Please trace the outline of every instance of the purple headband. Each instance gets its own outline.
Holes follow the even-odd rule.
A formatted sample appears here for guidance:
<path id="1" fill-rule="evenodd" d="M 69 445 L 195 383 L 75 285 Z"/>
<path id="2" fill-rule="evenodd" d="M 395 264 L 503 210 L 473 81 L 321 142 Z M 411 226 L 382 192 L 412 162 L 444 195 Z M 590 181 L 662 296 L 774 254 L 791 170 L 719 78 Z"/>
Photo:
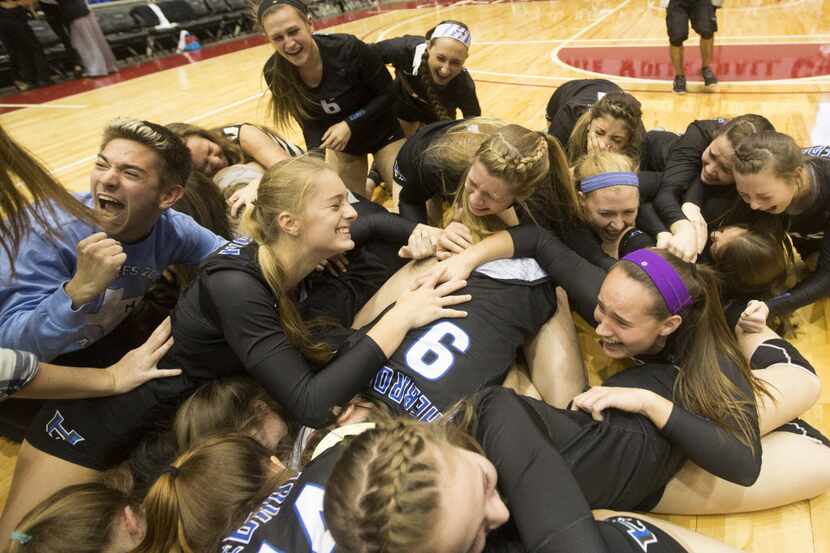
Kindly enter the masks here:
<path id="1" fill-rule="evenodd" d="M 639 180 L 637 174 L 632 172 L 608 172 L 595 175 L 581 180 L 580 185 L 580 192 L 587 193 L 600 189 L 615 186 L 630 186 L 639 187 Z"/>
<path id="2" fill-rule="evenodd" d="M 670 313 L 676 315 L 692 304 L 693 300 L 684 282 L 669 262 L 658 254 L 648 249 L 639 249 L 623 257 L 623 260 L 630 261 L 636 265 L 648 275 L 663 298 Z"/>

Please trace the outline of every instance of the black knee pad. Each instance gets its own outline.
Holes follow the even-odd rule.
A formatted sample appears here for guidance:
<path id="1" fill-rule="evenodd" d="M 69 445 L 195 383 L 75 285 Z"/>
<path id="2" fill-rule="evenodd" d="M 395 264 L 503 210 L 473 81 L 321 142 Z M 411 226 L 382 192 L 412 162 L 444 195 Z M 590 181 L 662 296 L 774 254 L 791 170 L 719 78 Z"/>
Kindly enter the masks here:
<path id="1" fill-rule="evenodd" d="M 799 366 L 815 374 L 816 372 L 814 368 L 792 344 L 785 340 L 780 338 L 766 340 L 766 341 L 759 345 L 753 354 L 750 362 L 752 369 L 762 369 L 778 363 L 786 363 Z"/>

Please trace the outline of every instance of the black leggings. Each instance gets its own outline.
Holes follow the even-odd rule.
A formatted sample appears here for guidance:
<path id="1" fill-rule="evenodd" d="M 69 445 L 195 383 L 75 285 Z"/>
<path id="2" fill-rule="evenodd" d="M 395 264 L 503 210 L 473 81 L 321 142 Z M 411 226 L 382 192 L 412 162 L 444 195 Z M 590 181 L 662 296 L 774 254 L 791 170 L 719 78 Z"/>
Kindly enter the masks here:
<path id="1" fill-rule="evenodd" d="M 33 31 L 28 25 L 25 15 L 0 17 L 0 40 L 9 54 L 13 80 L 25 82 L 29 84 L 39 84 L 48 82 L 50 75 L 49 67 L 41 46 Z"/>

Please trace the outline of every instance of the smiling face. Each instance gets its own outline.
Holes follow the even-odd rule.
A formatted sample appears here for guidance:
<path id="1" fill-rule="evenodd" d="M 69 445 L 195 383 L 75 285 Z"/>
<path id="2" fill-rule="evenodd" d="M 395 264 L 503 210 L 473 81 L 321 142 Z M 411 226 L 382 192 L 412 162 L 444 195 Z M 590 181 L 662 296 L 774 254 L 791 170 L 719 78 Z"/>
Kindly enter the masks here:
<path id="1" fill-rule="evenodd" d="M 594 148 L 596 142 L 602 150 L 614 152 L 622 152 L 628 144 L 630 139 L 630 134 L 624 121 L 607 114 L 593 118 L 589 124 L 588 131 L 588 151 L 592 152 Z"/>
<path id="2" fill-rule="evenodd" d="M 589 225 L 600 237 L 605 242 L 615 242 L 624 230 L 634 225 L 637 216 L 639 205 L 639 188 L 632 186 L 613 186 L 584 194 L 580 193 L 579 197 L 585 217 Z"/>
<path id="3" fill-rule="evenodd" d="M 142 144 L 131 140 L 116 138 L 107 143 L 99 154 L 90 177 L 93 208 L 102 214 L 102 228 L 111 237 L 123 242 L 135 242 L 149 234 L 163 210 L 173 205 L 182 195 L 183 187 L 175 185 L 165 185 L 161 183 L 161 160 L 156 152 Z"/>
<path id="4" fill-rule="evenodd" d="M 704 151 L 701 158 L 702 166 L 700 177 L 703 182 L 708 185 L 730 185 L 734 183 L 735 179 L 732 169 L 735 152 L 725 135 L 721 135 L 714 139 Z"/>
<path id="5" fill-rule="evenodd" d="M 463 70 L 464 64 L 468 56 L 468 50 L 466 46 L 460 42 L 451 38 L 444 37 L 431 40 L 427 50 L 428 56 L 428 65 L 433 82 L 440 86 L 445 86 Z"/>
<path id="6" fill-rule="evenodd" d="M 437 452 L 438 467 L 443 477 L 440 492 L 439 512 L 435 518 L 437 526 L 432 534 L 432 540 L 427 550 L 437 553 L 481 553 L 485 546 L 487 534 L 507 522 L 509 513 L 496 488 L 497 476 L 495 467 L 488 459 L 477 453 L 457 447 L 432 445 Z"/>
<path id="7" fill-rule="evenodd" d="M 596 330 L 603 351 L 612 359 L 622 359 L 646 353 L 658 353 L 662 347 L 666 337 L 676 330 L 682 320 L 676 314 L 662 321 L 652 315 L 653 301 L 663 301 L 654 297 L 654 292 L 643 284 L 627 275 L 621 267 L 614 267 L 605 278 L 598 296 L 598 303 L 593 316 L 598 323 Z"/>
<path id="8" fill-rule="evenodd" d="M 278 54 L 297 67 L 304 66 L 314 59 L 318 52 L 318 48 L 313 38 L 311 23 L 296 9 L 286 4 L 269 11 L 262 20 L 262 25 L 266 35 Z"/>
<path id="9" fill-rule="evenodd" d="M 736 188 L 741 199 L 754 210 L 775 214 L 781 214 L 789 207 L 796 195 L 798 188 L 793 180 L 778 176 L 770 165 L 757 173 L 744 175 L 736 174 Z M 801 178 L 803 169 L 799 169 L 796 178 Z"/>
<path id="10" fill-rule="evenodd" d="M 482 162 L 477 157 L 467 174 L 464 185 L 470 211 L 474 215 L 478 217 L 498 214 L 512 206 L 515 200 L 515 196 L 510 191 L 508 184 L 502 179 L 491 175 Z"/>
<path id="11" fill-rule="evenodd" d="M 357 213 L 348 201 L 348 191 L 339 176 L 331 170 L 325 170 L 317 173 L 313 178 L 312 187 L 301 214 L 299 231 L 304 246 L 323 259 L 353 249 L 355 245 L 349 231 L 351 223 L 357 218 Z"/>
<path id="12" fill-rule="evenodd" d="M 190 135 L 185 140 L 185 144 L 190 152 L 193 165 L 193 169 L 201 172 L 208 176 L 212 177 L 220 170 L 228 166 L 229 163 L 220 146 L 213 142 L 201 136 L 195 135 Z"/>

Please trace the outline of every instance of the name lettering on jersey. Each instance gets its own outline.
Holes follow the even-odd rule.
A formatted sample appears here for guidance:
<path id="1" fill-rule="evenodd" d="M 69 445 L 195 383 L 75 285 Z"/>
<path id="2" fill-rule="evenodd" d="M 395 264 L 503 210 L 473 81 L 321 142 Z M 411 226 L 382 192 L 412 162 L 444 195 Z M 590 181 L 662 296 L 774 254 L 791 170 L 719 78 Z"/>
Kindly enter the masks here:
<path id="1" fill-rule="evenodd" d="M 399 183 L 405 184 L 407 180 L 400 170 L 399 165 L 396 159 L 393 166 L 393 172 L 395 180 Z"/>
<path id="2" fill-rule="evenodd" d="M 616 517 L 608 521 L 619 524 L 625 527 L 627 533 L 640 547 L 644 552 L 648 552 L 648 546 L 658 542 L 656 535 L 639 520 L 623 517 Z"/>
<path id="3" fill-rule="evenodd" d="M 76 431 L 67 429 L 63 426 L 64 416 L 57 410 L 46 426 L 46 430 L 48 435 L 53 438 L 67 441 L 70 445 L 74 446 L 86 439 Z"/>
<path id="4" fill-rule="evenodd" d="M 423 392 L 416 386 L 411 377 L 399 371 L 384 365 L 370 382 L 370 387 L 377 393 L 402 407 L 404 411 L 416 419 L 426 422 L 431 422 L 444 415 Z"/>
<path id="5" fill-rule="evenodd" d="M 824 145 L 816 145 L 808 147 L 802 149 L 802 153 L 807 156 L 817 158 L 826 158 L 830 157 L 830 146 Z"/>
<path id="6" fill-rule="evenodd" d="M 148 280 L 155 281 L 160 275 L 160 274 L 155 267 L 147 266 L 123 265 L 120 270 L 120 276 L 136 276 Z"/>
<path id="7" fill-rule="evenodd" d="M 252 239 L 248 237 L 238 237 L 232 241 L 227 244 L 223 249 L 219 251 L 219 255 L 233 255 L 237 256 L 241 254 L 241 249 L 251 243 Z"/>
<path id="8" fill-rule="evenodd" d="M 244 550 L 244 546 L 250 544 L 256 532 L 262 524 L 267 523 L 279 514 L 282 505 L 290 493 L 300 475 L 298 474 L 290 479 L 265 499 L 258 510 L 251 513 L 245 523 L 223 540 L 222 553 L 238 553 Z"/>

